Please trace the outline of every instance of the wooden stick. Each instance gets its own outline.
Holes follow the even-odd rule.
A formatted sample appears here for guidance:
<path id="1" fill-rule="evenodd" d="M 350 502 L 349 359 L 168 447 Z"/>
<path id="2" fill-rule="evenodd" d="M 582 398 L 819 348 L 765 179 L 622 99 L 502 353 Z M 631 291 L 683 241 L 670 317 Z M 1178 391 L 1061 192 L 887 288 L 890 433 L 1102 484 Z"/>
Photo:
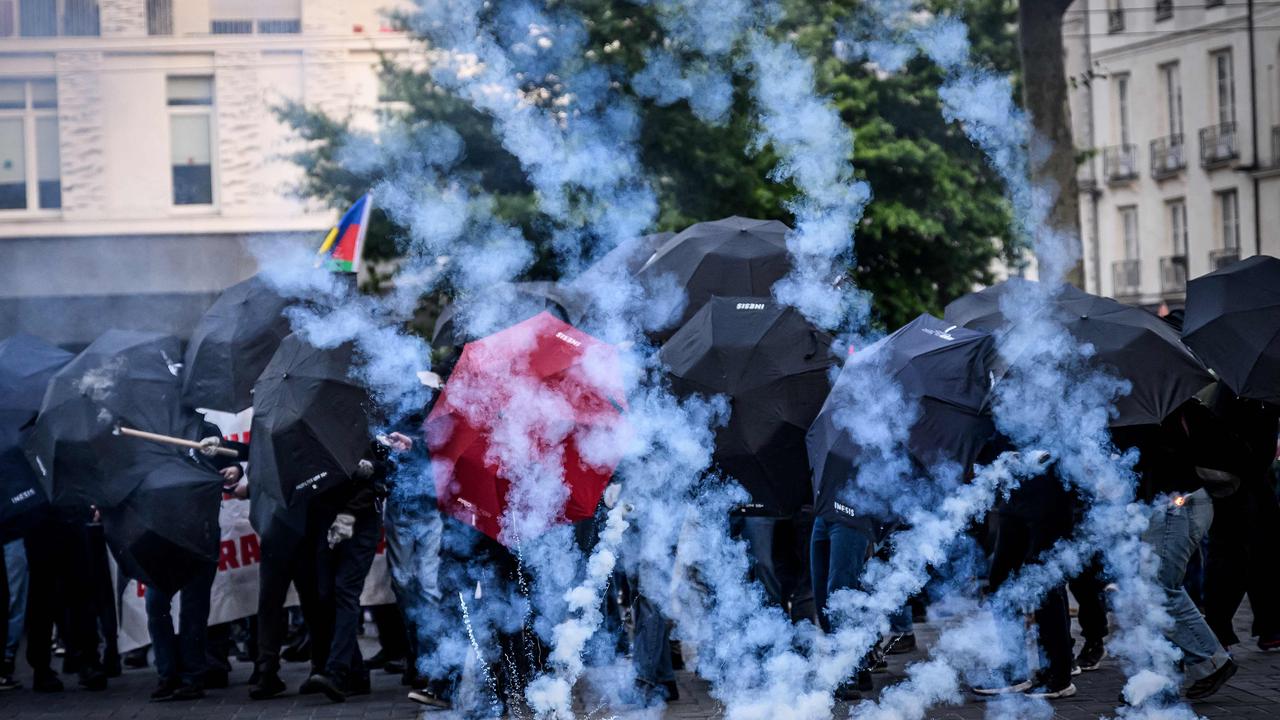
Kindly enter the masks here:
<path id="1" fill-rule="evenodd" d="M 202 448 L 201 443 L 185 439 L 129 428 L 121 426 L 117 428 L 117 432 L 122 435 L 134 437 L 155 442 L 163 443 L 200 450 Z M 240 454 L 234 449 L 219 446 L 214 448 L 215 454 L 231 457 L 236 457 Z"/>

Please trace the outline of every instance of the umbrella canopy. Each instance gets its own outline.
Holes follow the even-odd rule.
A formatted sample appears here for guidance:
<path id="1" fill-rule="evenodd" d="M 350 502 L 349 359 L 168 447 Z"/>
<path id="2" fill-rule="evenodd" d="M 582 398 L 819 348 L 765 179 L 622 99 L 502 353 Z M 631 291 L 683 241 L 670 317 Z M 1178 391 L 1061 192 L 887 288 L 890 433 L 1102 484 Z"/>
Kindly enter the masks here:
<path id="1" fill-rule="evenodd" d="M 134 490 L 116 507 L 103 509 L 102 516 L 105 537 L 125 574 L 167 592 L 177 592 L 193 578 L 202 564 L 217 562 L 220 534 L 218 521 L 223 477 L 198 461 L 164 449 L 153 449 L 139 454 L 127 472 L 133 478 Z"/>
<path id="2" fill-rule="evenodd" d="M 503 322 L 513 318 L 526 319 L 545 311 L 567 323 L 577 322 L 581 312 L 572 298 L 572 294 L 555 282 L 539 281 L 502 283 L 494 287 L 483 309 L 501 309 Z M 468 301 L 459 300 L 443 308 L 434 325 L 431 342 L 433 348 L 460 346 L 473 339 L 461 326 L 459 315 L 468 311 Z"/>
<path id="3" fill-rule="evenodd" d="M 780 221 L 758 220 L 734 216 L 725 219 L 692 225 L 664 244 L 635 275 L 641 283 L 656 287 L 663 277 L 671 277 L 686 291 L 688 302 L 678 322 L 658 337 L 667 337 L 697 312 L 713 296 L 733 297 L 740 296 L 768 297 L 774 283 L 790 271 L 791 263 L 786 244 L 786 236 L 792 230 Z"/>
<path id="4" fill-rule="evenodd" d="M 728 424 L 717 431 L 714 460 L 720 470 L 740 483 L 751 495 L 751 511 L 788 516 L 810 502 L 808 459 L 804 437 L 830 390 L 829 369 L 838 362 L 831 351 L 832 337 L 818 330 L 793 309 L 759 297 L 725 298 L 713 297 L 663 345 L 659 355 L 671 378 L 673 391 L 680 396 L 725 394 L 732 408 Z"/>
<path id="5" fill-rule="evenodd" d="M 916 467 L 927 469 L 947 461 L 965 468 L 974 461 L 995 430 L 986 406 L 996 359 L 994 337 L 986 332 L 964 329 L 926 314 L 857 353 L 846 364 L 807 435 L 815 513 L 830 517 L 837 512 L 835 505 L 854 477 L 860 448 L 845 425 L 860 414 L 859 404 L 879 402 L 882 398 L 862 396 L 855 387 L 860 373 L 881 372 L 898 384 L 905 399 L 918 409 L 908 435 L 907 449 Z"/>
<path id="6" fill-rule="evenodd" d="M 293 505 L 348 480 L 368 447 L 371 400 L 367 390 L 351 377 L 355 362 L 353 343 L 347 343 L 328 349 L 315 348 L 295 333 L 285 338 L 254 387 L 254 415 L 251 428 L 250 465 L 256 489 L 273 483 L 280 492 L 279 498 L 287 505 Z"/>
<path id="7" fill-rule="evenodd" d="M 440 509 L 497 540 L 511 544 L 523 539 L 502 521 L 512 503 L 514 485 L 524 494 L 535 481 L 550 479 L 543 505 L 521 493 L 512 512 L 522 513 L 522 527 L 591 518 L 620 458 L 616 433 L 623 427 L 624 395 L 616 350 L 607 344 L 544 312 L 495 334 L 466 345 L 453 372 L 425 422 Z"/>
<path id="8" fill-rule="evenodd" d="M 1064 285 L 1047 308 L 1079 343 L 1090 343 L 1095 351 L 1091 359 L 1094 366 L 1106 370 L 1130 382 L 1132 391 L 1116 401 L 1111 427 L 1158 424 L 1213 380 L 1203 365 L 1181 342 L 1177 330 L 1147 311 L 1083 292 Z M 1006 320 L 1000 309 L 1000 299 L 1018 283 L 1033 282 L 1025 280 L 1009 280 L 958 299 L 947 306 L 944 316 L 948 321 L 967 328 L 997 332 L 1005 326 Z M 1005 357 L 1011 370 L 1017 370 L 1017 358 Z M 1004 337 L 997 334 L 997 345 L 1008 352 Z"/>
<path id="9" fill-rule="evenodd" d="M 181 344 L 175 337 L 149 332 L 108 330 L 50 379 L 31 438 L 26 446 L 27 454 L 53 504 L 70 507 L 88 502 L 104 507 L 117 506 L 135 487 L 136 477 L 122 470 L 129 468 L 137 454 L 153 446 L 149 441 L 112 434 L 117 425 L 196 440 L 201 429 L 198 416 L 180 406 L 180 374 Z"/>
<path id="10" fill-rule="evenodd" d="M 257 275 L 224 290 L 202 317 L 194 330 L 185 356 L 182 389 L 184 402 L 189 406 L 235 413 L 251 406 L 253 385 L 290 329 L 289 321 L 284 313 L 291 301 L 281 296 Z"/>
<path id="11" fill-rule="evenodd" d="M 55 373 L 72 359 L 74 355 L 32 335 L 21 333 L 0 340 L 0 432 L 12 431 L 6 439 L 11 441 L 15 439 L 13 434 L 29 423 L 38 414 L 49 381 Z"/>
<path id="12" fill-rule="evenodd" d="M 578 278 L 573 281 L 574 285 L 608 280 L 609 276 L 619 272 L 632 276 L 641 269 L 656 252 L 676 235 L 671 232 L 660 232 L 640 236 L 623 240 L 584 270 Z"/>
<path id="13" fill-rule="evenodd" d="M 1235 393 L 1243 397 L 1280 404 L 1280 259 L 1268 256 L 1253 256 L 1227 267 L 1192 280 L 1188 284 L 1182 338 Z"/>
<path id="14" fill-rule="evenodd" d="M 42 518 L 49 506 L 46 495 L 21 448 L 15 443 L 0 453 L 0 545 L 21 537 Z"/>

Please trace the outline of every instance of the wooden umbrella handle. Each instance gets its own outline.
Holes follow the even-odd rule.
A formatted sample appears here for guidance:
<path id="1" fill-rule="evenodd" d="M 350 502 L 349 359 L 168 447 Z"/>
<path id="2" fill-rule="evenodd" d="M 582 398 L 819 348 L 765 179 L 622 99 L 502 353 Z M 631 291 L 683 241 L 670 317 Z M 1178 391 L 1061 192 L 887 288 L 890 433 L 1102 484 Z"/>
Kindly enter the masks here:
<path id="1" fill-rule="evenodd" d="M 202 445 L 198 442 L 176 437 L 129 428 L 121 426 L 117 430 L 119 434 L 138 438 L 146 440 L 195 449 L 202 450 Z M 238 457 L 239 453 L 235 449 L 218 446 L 213 449 L 216 454 L 231 457 Z"/>

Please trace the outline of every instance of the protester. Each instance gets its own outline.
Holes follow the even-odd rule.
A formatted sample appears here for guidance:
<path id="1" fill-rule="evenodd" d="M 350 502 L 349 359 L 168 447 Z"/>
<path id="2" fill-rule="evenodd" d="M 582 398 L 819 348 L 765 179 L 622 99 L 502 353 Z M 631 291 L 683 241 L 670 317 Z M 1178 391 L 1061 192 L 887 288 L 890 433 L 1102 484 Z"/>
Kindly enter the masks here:
<path id="1" fill-rule="evenodd" d="M 853 509 L 837 501 L 831 512 L 820 514 L 814 519 L 810 546 L 811 558 L 810 562 L 813 594 L 820 625 L 824 632 L 831 632 L 833 628 L 827 610 L 829 598 L 839 590 L 856 587 L 864 567 L 872 555 L 877 523 L 868 516 L 856 514 Z M 849 701 L 860 699 L 862 691 L 871 690 L 872 684 L 868 662 L 864 661 L 863 666 L 856 669 L 855 677 L 842 683 L 836 690 L 836 698 Z"/>
<path id="2" fill-rule="evenodd" d="M 3 646 L 3 655 L 0 659 L 0 688 L 16 689 L 21 684 L 11 678 L 15 671 L 17 655 L 24 630 L 28 587 L 26 555 L 22 540 L 18 539 L 5 544 L 3 555 L 7 573 L 0 573 L 0 582 L 5 582 L 9 600 L 7 605 L 0 603 L 0 611 L 7 611 L 7 641 Z M 4 678 L 9 678 L 10 682 L 6 682 Z"/>

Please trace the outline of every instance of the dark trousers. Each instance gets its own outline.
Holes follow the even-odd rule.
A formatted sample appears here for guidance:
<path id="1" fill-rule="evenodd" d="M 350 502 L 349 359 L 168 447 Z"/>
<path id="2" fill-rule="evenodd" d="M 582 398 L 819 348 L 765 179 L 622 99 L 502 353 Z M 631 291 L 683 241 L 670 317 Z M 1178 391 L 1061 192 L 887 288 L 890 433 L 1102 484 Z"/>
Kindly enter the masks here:
<path id="1" fill-rule="evenodd" d="M 259 674 L 268 675 L 278 674 L 280 667 L 280 652 L 289 628 L 288 612 L 285 605 L 289 587 L 292 582 L 296 587 L 304 616 L 309 627 L 315 626 L 310 617 L 316 605 L 316 584 L 314 572 L 314 553 L 300 540 L 285 542 L 278 539 L 271 543 L 264 537 L 262 541 L 262 560 L 259 572 L 260 581 L 257 618 L 257 649 L 256 668 Z"/>
<path id="2" fill-rule="evenodd" d="M 400 660 L 408 657 L 409 650 L 406 623 L 399 607 L 396 603 L 371 607 L 370 612 L 377 628 L 379 641 L 384 656 L 388 659 Z"/>
<path id="3" fill-rule="evenodd" d="M 1071 579 L 1068 584 L 1072 595 L 1076 598 L 1079 610 L 1077 617 L 1083 636 L 1087 642 L 1102 642 L 1109 633 L 1105 595 L 1105 583 L 1101 575 L 1102 571 L 1100 561 L 1095 560 L 1079 575 Z"/>
<path id="4" fill-rule="evenodd" d="M 315 568 L 317 608 L 315 622 L 307 621 L 312 639 L 312 664 L 340 682 L 346 682 L 356 674 L 364 673 L 363 662 L 357 642 L 361 614 L 360 595 L 375 554 L 379 538 L 378 515 L 366 513 L 356 519 L 352 537 L 330 548 L 325 533 L 319 533 L 312 539 L 315 556 Z"/>
<path id="5" fill-rule="evenodd" d="M 633 599 L 634 636 L 632 656 L 637 679 L 651 685 L 657 685 L 675 680 L 670 641 L 670 630 L 668 621 L 655 604 L 641 593 L 636 593 Z"/>
<path id="6" fill-rule="evenodd" d="M 742 538 L 747 542 L 750 552 L 753 576 L 760 582 L 770 600 L 784 609 L 794 621 L 806 619 L 812 620 L 816 615 L 809 564 L 809 546 L 813 523 L 813 517 L 803 514 L 787 518 L 755 516 L 741 516 L 733 519 L 733 524 Z"/>
<path id="7" fill-rule="evenodd" d="M 1232 621 L 1244 597 L 1248 595 L 1254 620 L 1251 633 L 1265 638 L 1280 632 L 1280 587 L 1274 566 L 1280 546 L 1280 513 L 1274 493 L 1260 480 L 1245 480 L 1235 494 L 1213 500 L 1214 518 L 1209 532 L 1208 555 L 1204 570 L 1203 602 L 1206 621 L 1224 647 L 1240 642 L 1233 629 Z"/>
<path id="8" fill-rule="evenodd" d="M 24 539 L 29 571 L 29 588 L 26 618 L 27 642 L 27 660 L 37 675 L 51 672 L 51 642 L 55 622 L 68 653 L 79 660 L 82 668 L 94 668 L 98 666 L 94 620 L 89 581 L 90 565 L 89 546 L 83 522 L 66 521 L 51 517 L 32 529 Z"/>
<path id="9" fill-rule="evenodd" d="M 95 523 L 87 526 L 86 530 L 91 568 L 90 582 L 93 607 L 97 630 L 103 642 L 103 657 L 118 655 L 118 615 L 115 594 L 115 585 L 111 576 L 111 567 L 108 557 L 108 550 L 102 525 Z"/>
<path id="10" fill-rule="evenodd" d="M 11 675 L 15 671 L 11 664 L 4 655 L 4 650 L 7 646 L 8 640 L 10 593 L 7 566 L 2 547 L 0 549 L 0 609 L 2 609 L 0 621 L 0 677 Z"/>
<path id="11" fill-rule="evenodd" d="M 1031 519 L 1014 514 L 996 513 L 995 524 L 995 548 L 990 574 L 990 587 L 994 592 L 1012 575 L 1052 546 L 1064 533 L 1061 524 L 1046 518 Z M 1053 681 L 1069 680 L 1073 664 L 1069 611 L 1065 583 L 1049 590 L 1035 610 L 1034 617 L 1039 630 L 1039 641 Z"/>
<path id="12" fill-rule="evenodd" d="M 211 563 L 200 568 L 194 578 L 181 589 L 178 634 L 173 631 L 172 604 L 174 595 L 149 586 L 146 590 L 145 601 L 149 631 L 155 656 L 155 665 L 161 680 L 169 682 L 180 681 L 185 685 L 201 686 L 207 669 L 207 624 L 210 610 L 211 588 L 218 567 Z"/>

